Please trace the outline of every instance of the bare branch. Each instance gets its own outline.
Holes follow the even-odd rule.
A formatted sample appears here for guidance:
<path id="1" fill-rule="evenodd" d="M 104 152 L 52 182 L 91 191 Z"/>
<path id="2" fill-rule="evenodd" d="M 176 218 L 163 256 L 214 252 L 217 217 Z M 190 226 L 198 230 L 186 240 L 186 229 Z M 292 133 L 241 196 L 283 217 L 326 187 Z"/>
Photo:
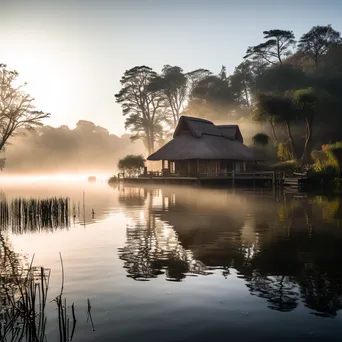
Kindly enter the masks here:
<path id="1" fill-rule="evenodd" d="M 49 118 L 50 114 L 39 111 L 38 112 L 33 104 L 34 99 L 28 94 L 22 91 L 26 84 L 18 86 L 13 86 L 19 74 L 15 71 L 8 70 L 5 64 L 0 64 L 0 141 L 0 152 L 4 147 L 10 138 L 16 134 L 17 130 L 21 128 L 30 129 L 42 125 L 41 119 Z"/>

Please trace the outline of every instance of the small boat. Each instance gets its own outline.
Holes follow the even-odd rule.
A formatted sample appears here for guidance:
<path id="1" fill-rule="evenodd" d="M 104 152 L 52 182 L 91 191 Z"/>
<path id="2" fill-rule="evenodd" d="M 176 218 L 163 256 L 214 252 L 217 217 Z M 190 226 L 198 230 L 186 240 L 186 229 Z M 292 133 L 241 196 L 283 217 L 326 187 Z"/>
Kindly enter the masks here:
<path id="1" fill-rule="evenodd" d="M 88 182 L 91 183 L 97 182 L 96 181 L 96 177 L 94 176 L 89 176 L 88 178 Z"/>

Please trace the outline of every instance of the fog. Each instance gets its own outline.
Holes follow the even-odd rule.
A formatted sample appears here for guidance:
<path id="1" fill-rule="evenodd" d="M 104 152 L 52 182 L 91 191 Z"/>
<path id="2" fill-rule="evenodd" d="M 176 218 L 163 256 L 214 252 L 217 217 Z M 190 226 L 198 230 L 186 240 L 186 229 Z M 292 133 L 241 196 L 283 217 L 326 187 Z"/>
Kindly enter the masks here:
<path id="1" fill-rule="evenodd" d="M 132 143 L 128 134 L 120 137 L 109 133 L 108 130 L 100 126 L 96 126 L 93 122 L 80 120 L 75 129 L 71 129 L 67 126 L 63 126 L 56 128 L 49 126 L 42 126 L 33 131 L 27 132 L 21 132 L 11 139 L 10 143 L 0 157 L 6 159 L 6 164 L 1 176 L 2 179 L 11 176 L 25 175 L 29 178 L 47 174 L 62 177 L 70 177 L 74 175 L 81 177 L 92 175 L 110 175 L 117 172 L 117 161 L 128 154 L 139 154 L 145 152 L 142 143 L 138 142 Z"/>
<path id="2" fill-rule="evenodd" d="M 1 173 L 0 182 L 11 182 L 18 181 L 15 177 L 20 176 L 22 181 L 33 182 L 49 180 L 53 177 L 55 181 L 59 179 L 64 180 L 86 180 L 90 175 L 94 175 L 99 179 L 105 179 L 118 172 L 117 166 L 118 160 L 129 154 L 142 154 L 147 158 L 147 152 L 141 140 L 133 143 L 130 139 L 130 135 L 126 134 L 120 137 L 110 133 L 104 127 L 96 126 L 93 122 L 81 120 L 77 124 L 75 129 L 71 129 L 67 126 L 61 126 L 57 128 L 49 126 L 43 126 L 28 132 L 21 132 L 9 140 L 10 143 L 0 157 L 6 159 L 5 167 Z M 251 121 L 249 117 L 237 113 L 226 120 L 215 121 L 215 124 L 238 124 L 244 139 L 244 143 L 249 146 L 253 146 L 252 137 L 257 133 L 263 131 L 272 136 L 267 125 L 261 125 Z M 270 146 L 263 152 L 267 154 L 267 160 L 275 156 L 274 147 Z M 161 165 L 155 162 L 146 164 L 151 169 L 160 169 Z M 301 131 L 294 125 L 293 130 L 295 137 Z M 285 134 L 280 126 L 277 131 L 280 137 Z"/>

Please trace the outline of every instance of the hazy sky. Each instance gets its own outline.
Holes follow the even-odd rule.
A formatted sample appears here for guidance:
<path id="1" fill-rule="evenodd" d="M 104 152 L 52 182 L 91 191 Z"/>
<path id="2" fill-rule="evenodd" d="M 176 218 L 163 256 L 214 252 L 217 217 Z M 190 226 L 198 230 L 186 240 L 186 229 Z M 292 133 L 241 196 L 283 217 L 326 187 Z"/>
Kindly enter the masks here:
<path id="1" fill-rule="evenodd" d="M 313 26 L 330 24 L 336 29 L 342 32 L 342 0 L 173 0 L 91 0 L 0 0 L 0 62 L 20 72 L 22 80 L 29 82 L 29 91 L 36 98 L 39 109 L 51 112 L 50 125 L 57 126 L 64 124 L 73 127 L 79 119 L 91 120 L 117 134 L 124 134 L 124 120 L 113 96 L 120 88 L 120 79 L 124 71 L 132 67 L 145 64 L 159 71 L 164 64 L 179 65 L 186 71 L 202 67 L 217 73 L 224 64 L 230 73 L 241 61 L 248 46 L 262 42 L 262 31 L 276 28 L 293 30 L 297 38 Z"/>

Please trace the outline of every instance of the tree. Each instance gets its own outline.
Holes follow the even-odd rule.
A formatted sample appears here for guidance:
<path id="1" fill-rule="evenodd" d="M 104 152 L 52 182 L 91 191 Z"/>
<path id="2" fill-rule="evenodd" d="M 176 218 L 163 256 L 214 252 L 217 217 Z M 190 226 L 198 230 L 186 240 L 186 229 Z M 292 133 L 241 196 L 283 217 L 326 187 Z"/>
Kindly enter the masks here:
<path id="1" fill-rule="evenodd" d="M 276 124 L 284 124 L 286 128 L 287 132 L 288 140 L 286 143 L 289 149 L 289 153 L 292 158 L 296 159 L 296 150 L 294 144 L 294 139 L 291 127 L 291 123 L 296 119 L 296 109 L 290 97 L 285 95 L 277 95 L 270 93 L 259 93 L 256 97 L 255 106 L 253 112 L 253 120 L 260 122 L 269 122 L 272 128 L 272 132 L 276 143 L 279 144 L 279 141 L 276 132 Z"/>
<path id="2" fill-rule="evenodd" d="M 150 68 L 146 66 L 137 66 L 126 71 L 120 81 L 122 86 L 121 90 L 115 96 L 116 102 L 121 104 L 123 114 L 126 118 L 125 127 L 130 129 L 134 134 L 132 140 L 142 139 L 149 154 L 154 153 L 156 140 L 163 135 L 163 124 L 168 116 L 165 94 L 159 89 L 151 89 L 151 83 L 157 78 L 157 74 Z"/>
<path id="3" fill-rule="evenodd" d="M 150 85 L 150 89 L 156 91 L 161 91 L 165 96 L 167 104 L 172 114 L 173 124 L 174 128 L 176 126 L 180 117 L 180 113 L 183 111 L 185 102 L 187 98 L 188 92 L 188 87 L 187 76 L 183 72 L 182 68 L 175 66 L 165 65 L 162 70 L 162 75 L 154 78 Z"/>
<path id="4" fill-rule="evenodd" d="M 196 87 L 199 82 L 212 74 L 209 70 L 205 69 L 197 69 L 187 73 L 186 72 L 188 91 L 188 95 L 192 93 L 193 89 Z"/>
<path id="5" fill-rule="evenodd" d="M 277 111 L 272 104 L 272 98 L 270 94 L 264 93 L 257 93 L 254 100 L 255 104 L 253 108 L 252 115 L 252 120 L 257 122 L 262 123 L 266 122 L 270 124 L 272 131 L 273 137 L 275 142 L 278 143 L 278 137 L 276 131 L 276 123 L 280 121 Z"/>
<path id="6" fill-rule="evenodd" d="M 145 160 L 143 156 L 141 155 L 128 155 L 124 158 L 119 160 L 118 165 L 119 170 L 123 172 L 127 172 L 130 178 L 131 177 L 138 176 L 141 172 L 142 170 L 145 166 Z"/>
<path id="7" fill-rule="evenodd" d="M 308 148 L 312 138 L 312 129 L 315 115 L 318 109 L 319 104 L 320 100 L 319 95 L 313 88 L 307 88 L 305 89 L 300 89 L 294 92 L 293 96 L 293 100 L 297 108 L 301 114 L 301 119 L 305 120 L 305 125 L 306 129 L 305 136 L 305 142 L 302 154 L 301 161 L 307 161 L 310 157 L 310 152 Z"/>
<path id="8" fill-rule="evenodd" d="M 342 43 L 340 32 L 337 31 L 332 28 L 330 24 L 326 26 L 315 26 L 308 32 L 302 35 L 299 41 L 298 46 L 298 52 L 302 52 L 306 57 L 312 59 L 314 62 L 316 71 L 320 70 L 319 69 L 319 64 L 321 59 L 323 55 L 325 55 L 331 46 Z"/>
<path id="9" fill-rule="evenodd" d="M 234 73 L 229 78 L 230 83 L 234 96 L 241 107 L 245 107 L 249 108 L 251 105 L 251 93 L 254 87 L 255 81 L 255 76 L 253 72 L 253 67 L 251 61 L 247 60 L 239 64 L 235 69 Z"/>
<path id="10" fill-rule="evenodd" d="M 293 32 L 288 30 L 273 29 L 273 30 L 263 31 L 264 37 L 267 41 L 258 45 L 249 47 L 248 48 L 244 57 L 244 59 L 250 58 L 253 61 L 263 60 L 270 64 L 274 65 L 279 63 L 281 64 L 283 63 L 283 59 L 291 54 L 291 48 L 296 44 L 295 39 Z"/>
<path id="11" fill-rule="evenodd" d="M 186 111 L 192 115 L 197 116 L 211 120 L 220 120 L 228 118 L 228 117 L 237 106 L 230 84 L 229 80 L 225 75 L 225 69 L 223 67 L 219 75 L 209 75 L 200 80 L 193 88 L 189 96 L 189 102 Z"/>
<path id="12" fill-rule="evenodd" d="M 29 94 L 25 93 L 23 89 L 26 85 L 16 86 L 15 83 L 19 75 L 17 71 L 8 70 L 6 64 L 0 64 L 0 151 L 2 151 L 10 138 L 20 132 L 24 132 L 24 130 L 31 130 L 38 126 L 42 125 L 41 119 L 49 118 L 50 114 L 41 111 L 37 111 L 34 105 L 34 99 Z"/>
<path id="13" fill-rule="evenodd" d="M 260 75 L 255 78 L 255 89 L 260 92 L 269 92 L 281 94 L 285 93 L 287 91 L 306 87 L 309 81 L 307 75 L 299 68 L 289 64 L 280 64 L 278 65 L 269 67 Z"/>

